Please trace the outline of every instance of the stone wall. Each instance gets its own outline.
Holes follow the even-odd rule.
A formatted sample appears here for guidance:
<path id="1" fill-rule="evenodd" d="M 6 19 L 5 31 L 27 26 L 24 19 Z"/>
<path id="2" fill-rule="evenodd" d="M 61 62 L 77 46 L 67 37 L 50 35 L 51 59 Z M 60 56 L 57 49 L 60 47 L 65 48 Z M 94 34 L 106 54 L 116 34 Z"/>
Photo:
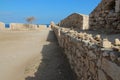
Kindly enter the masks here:
<path id="1" fill-rule="evenodd" d="M 27 24 L 15 23 L 11 23 L 10 25 L 10 29 L 13 30 L 36 30 L 37 29 L 37 25 L 33 24 Z"/>
<path id="2" fill-rule="evenodd" d="M 44 30 L 47 29 L 47 25 L 38 25 L 38 29 L 40 30 Z"/>
<path id="3" fill-rule="evenodd" d="M 92 36 L 91 34 L 83 33 L 79 33 L 75 31 L 71 30 L 70 29 L 57 26 L 52 26 L 52 28 L 54 31 L 59 43 L 60 47 L 62 47 L 64 51 L 64 52 L 69 60 L 71 67 L 76 74 L 77 76 L 77 80 L 120 80 L 120 41 L 117 39 L 116 39 L 114 44 L 110 42 L 106 39 L 102 39 L 101 40 L 100 35 Z"/>
<path id="4" fill-rule="evenodd" d="M 0 30 L 4 30 L 5 28 L 5 24 L 2 22 L 0 22 Z"/>
<path id="5" fill-rule="evenodd" d="M 47 27 L 47 25 L 42 25 L 30 24 L 16 23 L 10 23 L 10 28 L 5 28 L 5 24 L 1 22 L 0 23 L 0 30 L 44 30 L 48 29 L 51 30 L 51 27 Z"/>
<path id="6" fill-rule="evenodd" d="M 101 2 L 93 11 L 89 16 L 89 23 L 90 29 L 94 30 L 98 30 L 102 31 L 113 32 L 111 33 L 116 32 L 120 32 L 120 0 L 102 0 Z"/>
<path id="7" fill-rule="evenodd" d="M 60 26 L 70 28 L 77 28 L 78 29 L 85 30 L 89 28 L 88 24 L 89 25 L 88 23 L 89 19 L 90 18 L 86 15 L 78 14 L 76 13 L 74 13 L 72 14 L 60 22 Z"/>

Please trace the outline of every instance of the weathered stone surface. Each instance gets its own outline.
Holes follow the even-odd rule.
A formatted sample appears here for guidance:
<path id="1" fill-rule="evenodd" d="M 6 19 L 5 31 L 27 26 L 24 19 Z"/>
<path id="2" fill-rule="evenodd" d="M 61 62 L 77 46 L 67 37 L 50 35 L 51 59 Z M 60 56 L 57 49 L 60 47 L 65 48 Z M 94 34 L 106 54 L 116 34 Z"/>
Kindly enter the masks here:
<path id="1" fill-rule="evenodd" d="M 101 70 L 98 70 L 98 79 L 101 80 L 107 80 L 105 73 Z"/>
<path id="2" fill-rule="evenodd" d="M 109 39 L 103 39 L 102 46 L 102 47 L 107 48 L 111 48 L 112 46 L 111 42 L 109 41 L 107 40 Z"/>
<path id="3" fill-rule="evenodd" d="M 72 14 L 60 22 L 60 26 L 63 27 L 71 28 L 75 28 L 83 30 L 89 29 L 89 24 L 88 20 L 89 22 L 89 17 L 86 15 L 74 13 Z"/>
<path id="4" fill-rule="evenodd" d="M 115 44 L 116 45 L 120 45 L 120 40 L 119 39 L 115 39 L 114 45 Z"/>
<path id="5" fill-rule="evenodd" d="M 89 70 L 91 73 L 95 75 L 96 74 L 95 67 L 95 63 L 91 61 L 88 63 L 90 63 Z"/>
<path id="6" fill-rule="evenodd" d="M 113 52 L 108 53 L 110 54 L 110 59 L 113 61 L 117 59 L 117 55 Z"/>
<path id="7" fill-rule="evenodd" d="M 108 59 L 103 58 L 102 61 L 102 68 L 108 75 L 109 76 L 114 80 L 120 80 L 120 67 L 114 63 L 111 63 L 113 62 L 106 60 Z"/>
<path id="8" fill-rule="evenodd" d="M 120 33 L 120 26 L 117 25 L 120 25 L 120 21 L 119 23 L 120 20 L 119 15 L 120 17 L 119 13 L 120 15 L 120 0 L 102 0 L 101 3 L 98 4 L 98 5 L 92 12 L 89 16 L 89 23 L 90 29 L 94 30 L 98 30 L 102 32 L 109 32 L 113 33 L 118 32 Z"/>
<path id="9" fill-rule="evenodd" d="M 92 59 L 96 59 L 97 58 L 94 52 L 93 51 L 89 51 L 88 53 L 88 57 L 90 57 Z"/>
<path id="10" fill-rule="evenodd" d="M 108 51 L 104 51 L 102 54 L 103 57 L 108 57 L 109 55 Z"/>
<path id="11" fill-rule="evenodd" d="M 100 35 L 96 35 L 94 39 L 98 41 L 101 41 L 101 36 Z"/>

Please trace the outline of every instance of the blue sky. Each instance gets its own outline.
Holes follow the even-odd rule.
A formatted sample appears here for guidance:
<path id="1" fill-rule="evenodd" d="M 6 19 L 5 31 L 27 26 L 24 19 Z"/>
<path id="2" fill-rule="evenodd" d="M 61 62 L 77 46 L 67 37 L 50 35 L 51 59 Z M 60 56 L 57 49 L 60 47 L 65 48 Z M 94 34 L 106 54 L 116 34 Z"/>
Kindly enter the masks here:
<path id="1" fill-rule="evenodd" d="M 94 8 L 98 5 L 98 2 L 99 4 L 101 0 L 0 0 L 0 21 L 7 23 L 15 22 L 18 23 L 27 23 L 25 19 L 26 18 L 30 16 L 33 16 L 37 19 L 32 23 L 39 24 L 47 24 L 51 22 L 49 21 L 54 21 L 56 23 L 60 22 L 60 20 L 64 19 L 64 18 L 73 13 L 80 13 L 84 14 L 89 15 Z"/>

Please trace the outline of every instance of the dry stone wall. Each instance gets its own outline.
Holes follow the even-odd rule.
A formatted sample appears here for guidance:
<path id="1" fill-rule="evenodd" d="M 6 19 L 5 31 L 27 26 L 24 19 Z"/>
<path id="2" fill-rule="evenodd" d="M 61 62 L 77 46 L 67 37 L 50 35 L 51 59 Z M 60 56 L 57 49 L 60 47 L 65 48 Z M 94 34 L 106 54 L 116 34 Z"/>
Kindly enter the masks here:
<path id="1" fill-rule="evenodd" d="M 0 22 L 0 30 L 4 30 L 5 28 L 5 24 L 2 22 Z"/>
<path id="2" fill-rule="evenodd" d="M 102 39 L 101 40 L 100 35 L 93 36 L 90 34 L 80 32 L 79 34 L 78 32 L 68 29 L 69 28 L 64 28 L 57 26 L 53 25 L 52 28 L 54 31 L 57 37 L 59 44 L 63 49 L 65 54 L 66 54 L 68 59 L 69 59 L 69 64 L 70 62 L 71 67 L 76 74 L 77 76 L 77 80 L 120 80 L 120 43 L 119 39 L 116 39 L 114 44 L 110 42 L 106 39 Z"/>
<path id="3" fill-rule="evenodd" d="M 116 32 L 120 32 L 120 0 L 102 0 L 101 2 L 93 11 L 89 16 L 89 23 L 90 29 L 94 30 L 98 30 L 102 31 L 113 32 L 111 33 Z"/>
<path id="4" fill-rule="evenodd" d="M 72 14 L 60 22 L 60 26 L 70 28 L 75 28 L 79 29 L 84 30 L 88 29 L 90 27 L 88 26 L 89 24 L 88 23 L 89 19 L 90 18 L 86 15 L 75 13 Z"/>

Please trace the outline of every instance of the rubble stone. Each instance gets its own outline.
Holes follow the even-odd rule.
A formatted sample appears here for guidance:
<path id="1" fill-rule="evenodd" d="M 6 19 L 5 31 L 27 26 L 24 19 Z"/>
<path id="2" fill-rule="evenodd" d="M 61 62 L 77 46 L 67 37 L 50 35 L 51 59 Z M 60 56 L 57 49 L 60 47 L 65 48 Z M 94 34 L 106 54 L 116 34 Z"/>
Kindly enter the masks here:
<path id="1" fill-rule="evenodd" d="M 115 39 L 115 45 L 120 45 L 120 40 L 119 39 Z"/>
<path id="2" fill-rule="evenodd" d="M 55 26 L 52 28 L 56 35 L 58 39 L 59 43 L 59 45 L 63 45 L 61 47 L 63 48 L 66 55 L 69 61 L 71 68 L 75 73 L 77 75 L 77 79 L 75 80 L 120 80 L 120 67 L 119 65 L 120 61 L 119 57 L 118 52 L 114 51 L 116 52 L 113 51 L 111 45 L 112 43 L 110 42 L 106 39 L 105 38 L 103 42 L 105 44 L 102 46 L 106 47 L 103 49 L 100 47 L 93 47 L 101 44 L 87 45 L 91 43 L 89 39 L 89 37 L 92 37 L 92 39 L 95 39 L 91 36 L 89 36 L 89 34 L 81 32 L 82 33 L 79 33 L 73 30 L 69 30 L 64 28 L 64 30 L 61 29 L 63 28 L 56 26 Z M 79 41 L 77 41 L 78 37 L 79 35 L 79 39 L 83 39 Z M 100 38 L 100 36 L 98 36 L 96 37 Z M 110 49 L 105 49 L 105 48 L 109 48 Z M 58 32 L 60 31 L 61 33 Z"/>
<path id="3" fill-rule="evenodd" d="M 107 40 L 109 39 L 103 39 L 102 47 L 107 48 L 111 48 L 112 46 L 111 42 L 109 41 Z"/>

